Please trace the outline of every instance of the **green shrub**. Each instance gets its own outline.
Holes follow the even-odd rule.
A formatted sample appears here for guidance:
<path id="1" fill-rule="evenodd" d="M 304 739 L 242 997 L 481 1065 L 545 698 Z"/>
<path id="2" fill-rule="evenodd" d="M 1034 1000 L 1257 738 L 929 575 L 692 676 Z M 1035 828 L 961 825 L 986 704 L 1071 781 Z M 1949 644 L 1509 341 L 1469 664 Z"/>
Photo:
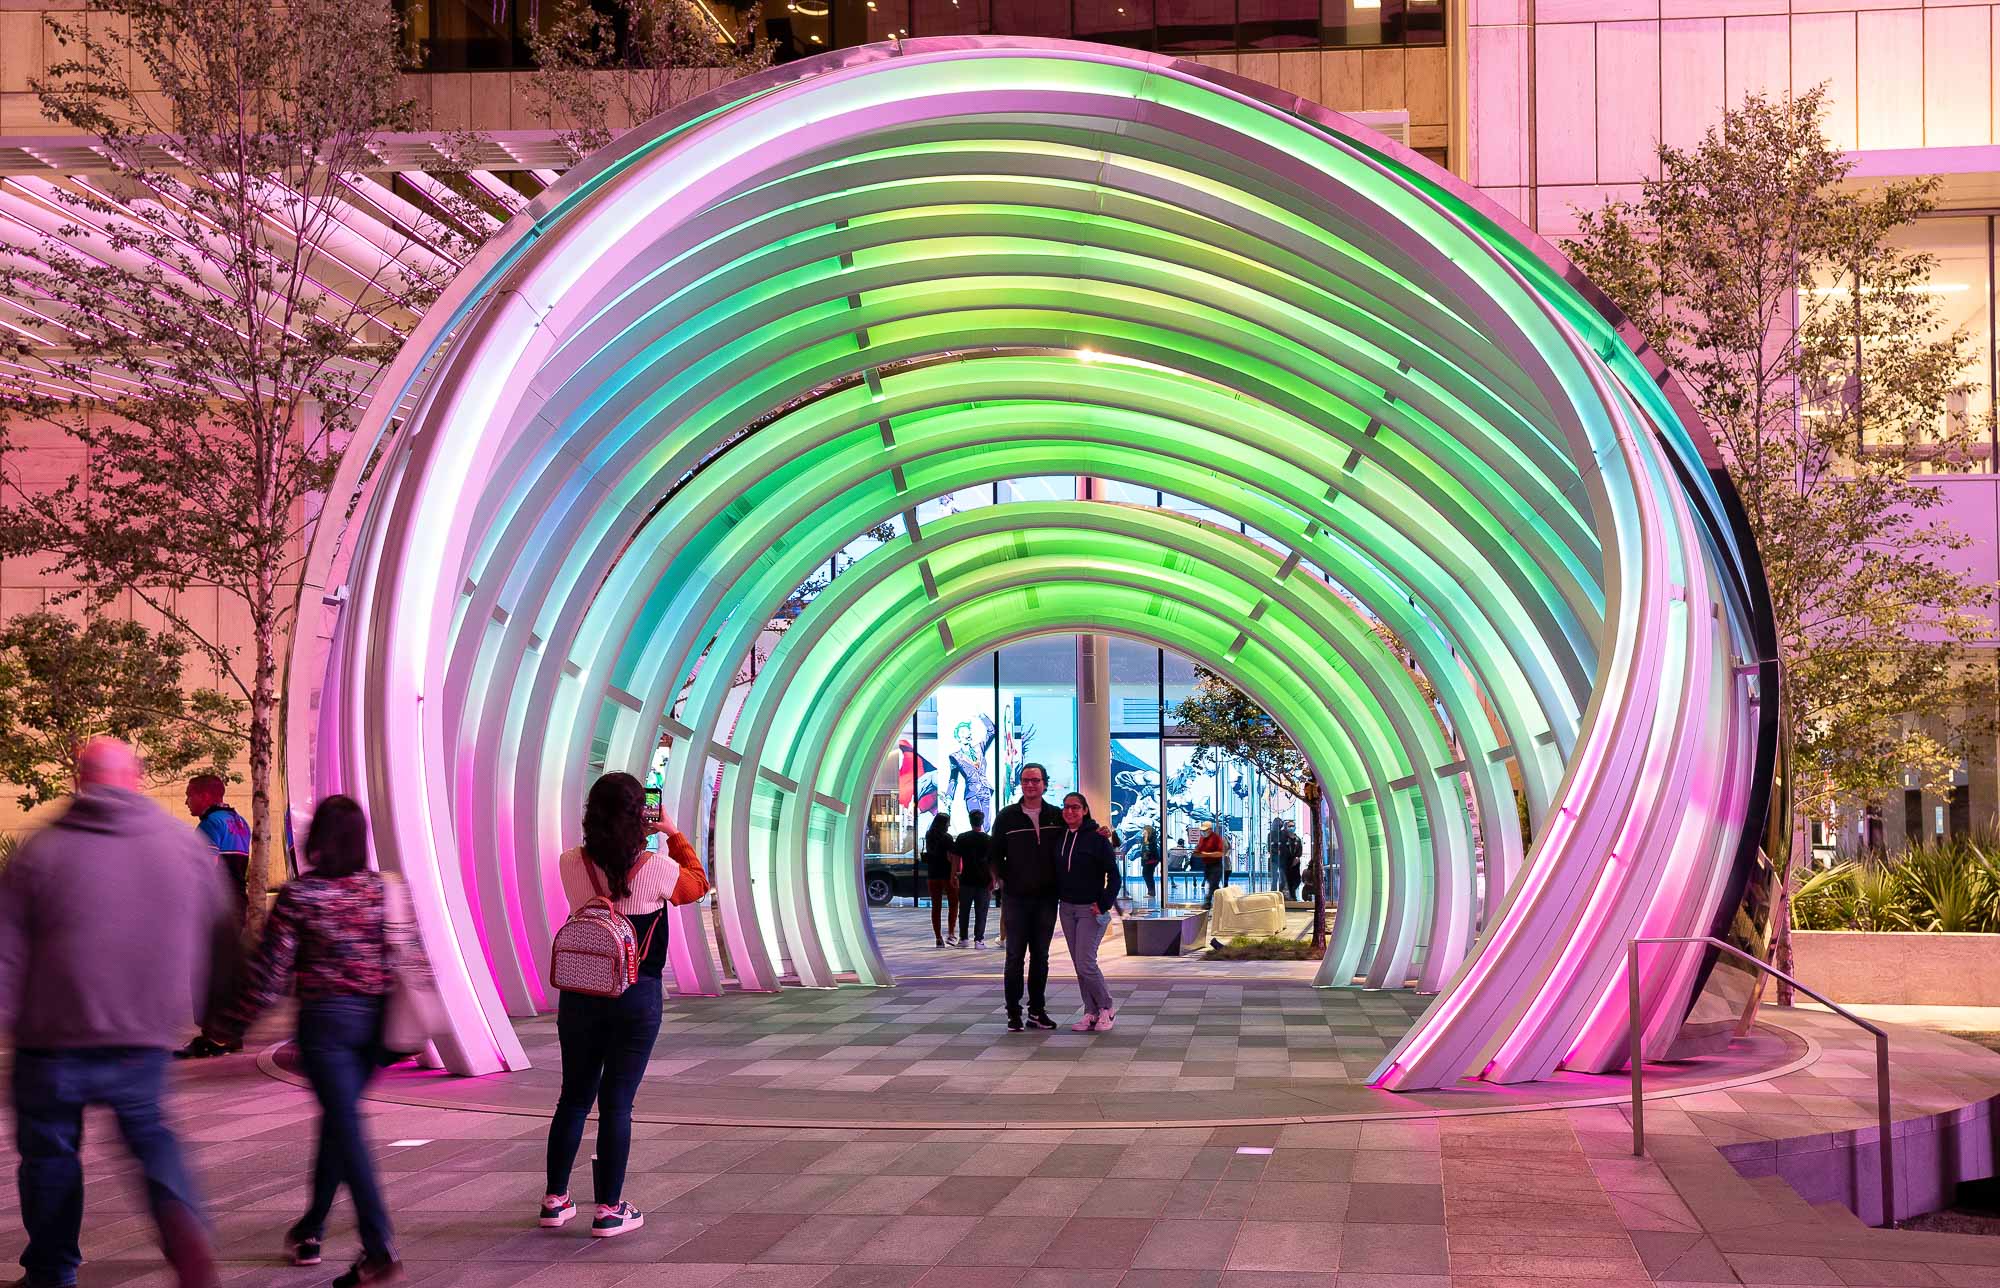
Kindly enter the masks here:
<path id="1" fill-rule="evenodd" d="M 1873 931 L 2000 932 L 2000 835 L 1989 829 L 1917 845 L 1893 856 L 1843 862 L 1807 874 L 1793 895 L 1794 925 L 1801 929 L 1839 929 Z"/>
<path id="2" fill-rule="evenodd" d="M 1308 939 L 1291 939 L 1275 935 L 1265 936 L 1237 935 L 1220 947 L 1210 947 L 1204 956 L 1206 960 L 1242 961 L 1259 960 L 1318 960 L 1321 954 Z"/>

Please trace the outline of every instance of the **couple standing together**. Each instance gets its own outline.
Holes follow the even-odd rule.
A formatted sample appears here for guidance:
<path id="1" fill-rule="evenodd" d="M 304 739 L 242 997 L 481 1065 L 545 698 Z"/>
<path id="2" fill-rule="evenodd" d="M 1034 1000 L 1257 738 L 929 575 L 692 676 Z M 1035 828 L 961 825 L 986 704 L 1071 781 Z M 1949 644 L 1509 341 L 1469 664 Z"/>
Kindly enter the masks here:
<path id="1" fill-rule="evenodd" d="M 1059 807 L 1046 801 L 1047 772 L 1041 764 L 1030 762 L 1021 768 L 1022 799 L 1005 807 L 995 820 L 991 846 L 995 889 L 1000 895 L 1006 940 L 1005 993 L 1009 1031 L 1058 1027 L 1045 1008 L 1051 939 L 1060 921 L 1083 999 L 1084 1015 L 1071 1028 L 1078 1033 L 1110 1030 L 1116 1009 L 1096 956 L 1122 883 L 1107 832 L 1090 816 L 1087 799 L 1079 792 L 1067 793 Z M 1024 974 L 1027 1009 L 1023 1014 Z"/>

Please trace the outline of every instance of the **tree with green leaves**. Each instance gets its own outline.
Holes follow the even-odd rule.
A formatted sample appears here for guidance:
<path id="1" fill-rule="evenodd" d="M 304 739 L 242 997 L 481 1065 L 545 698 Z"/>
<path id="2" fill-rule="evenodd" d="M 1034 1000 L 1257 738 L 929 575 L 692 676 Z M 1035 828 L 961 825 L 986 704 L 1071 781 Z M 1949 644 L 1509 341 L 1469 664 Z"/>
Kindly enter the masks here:
<path id="1" fill-rule="evenodd" d="M 343 222 L 354 174 L 374 168 L 371 139 L 416 125 L 398 69 L 399 26 L 390 4 L 326 0 L 95 0 L 90 12 L 48 17 L 59 53 L 33 85 L 46 116 L 89 137 L 105 171 L 85 183 L 50 184 L 62 224 L 26 241 L 0 271 L 4 298 L 33 301 L 61 340 L 18 346 L 0 395 L 0 555 L 38 557 L 99 607 L 128 595 L 202 654 L 246 706 L 252 841 L 247 894 L 255 931 L 273 848 L 273 784 L 283 715 L 278 658 L 297 604 L 306 529 L 355 425 L 359 401 L 454 263 L 404 249 L 422 245 L 423 229 L 384 226 L 367 246 Z M 21 427 L 67 438 L 85 463 L 53 489 L 23 479 L 6 450 Z M 246 625 L 242 645 L 212 637 L 218 607 Z"/>
<path id="2" fill-rule="evenodd" d="M 1951 568 L 1949 554 L 1969 540 L 1933 514 L 1943 497 L 1914 475 L 1983 460 L 1987 425 L 1956 418 L 1977 354 L 1967 334 L 1944 328 L 1938 296 L 1927 288 L 1935 259 L 1896 244 L 1895 230 L 1935 208 L 1935 180 L 1848 186 L 1851 163 L 1823 131 L 1824 89 L 1782 100 L 1751 95 L 1691 148 L 1660 147 L 1660 172 L 1634 199 L 1583 213 L 1569 252 L 1683 378 L 1737 485 L 1769 582 L 1782 674 L 1780 718 L 1790 745 L 1791 852 L 1770 857 L 1781 874 L 1772 959 L 1781 970 L 1791 968 L 1790 902 L 1808 858 L 1808 821 L 1831 818 L 1839 802 L 1877 800 L 1912 774 L 1927 787 L 1945 782 L 1964 749 L 1921 730 L 1915 714 L 1951 711 L 1969 697 L 1963 646 L 1980 635 L 1989 590 Z M 1990 683 L 1972 684 L 1974 711 L 1991 710 Z"/>
<path id="3" fill-rule="evenodd" d="M 529 37 L 536 68 L 523 86 L 530 111 L 557 130 L 559 140 L 577 161 L 607 144 L 619 129 L 640 125 L 719 84 L 769 67 L 775 48 L 764 36 L 761 4 L 739 15 L 734 9 L 687 0 L 556 0 L 553 11 Z"/>
<path id="4" fill-rule="evenodd" d="M 125 739 L 140 751 L 150 782 L 157 786 L 201 771 L 224 774 L 242 743 L 240 722 L 244 704 L 210 688 L 183 688 L 184 643 L 172 634 L 157 634 L 134 622 L 93 615 L 84 622 L 43 610 L 0 622 L 0 780 L 20 787 L 19 805 L 30 810 L 74 789 L 77 750 L 93 736 Z"/>
<path id="5" fill-rule="evenodd" d="M 1289 793 L 1304 803 L 1309 822 L 1308 848 L 1314 905 L 1312 944 L 1323 952 L 1326 940 L 1324 835 L 1321 814 L 1322 788 L 1311 762 L 1270 715 L 1224 676 L 1196 662 L 1194 691 L 1174 708 L 1172 717 L 1196 742 L 1188 765 L 1196 770 L 1216 770 L 1231 762 L 1246 764 L 1267 783 Z"/>

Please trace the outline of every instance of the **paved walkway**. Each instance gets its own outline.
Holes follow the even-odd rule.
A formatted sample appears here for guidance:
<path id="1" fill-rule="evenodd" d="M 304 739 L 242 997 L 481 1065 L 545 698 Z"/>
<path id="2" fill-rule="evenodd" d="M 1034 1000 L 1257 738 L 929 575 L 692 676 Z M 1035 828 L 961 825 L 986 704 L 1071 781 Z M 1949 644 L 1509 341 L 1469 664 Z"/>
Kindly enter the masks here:
<path id="1" fill-rule="evenodd" d="M 988 948 L 982 949 L 937 948 L 930 926 L 928 906 L 899 905 L 870 910 L 870 919 L 883 952 L 899 983 L 927 979 L 971 979 L 1000 981 L 1004 958 L 997 940 L 997 909 L 990 911 Z M 1311 982 L 1319 965 L 1314 961 L 1211 961 L 1206 958 L 1206 942 L 1189 946 L 1188 954 L 1174 957 L 1126 957 L 1120 923 L 1115 921 L 1100 950 L 1100 963 L 1114 980 L 1160 980 L 1239 983 L 1280 981 Z M 1058 932 L 1051 943 L 1051 978 L 1054 983 L 1074 978 L 1062 935 Z M 1286 935 L 1291 938 L 1310 939 L 1310 909 L 1293 908 L 1288 914 Z"/>
<path id="2" fill-rule="evenodd" d="M 1867 1230 L 1843 1209 L 1814 1209 L 1775 1178 L 1744 1179 L 1697 1133 L 1655 1135 L 1653 1159 L 1632 1159 L 1626 1119 L 1611 1107 L 1417 1120 L 1144 1130 L 976 1129 L 789 1129 L 639 1124 L 628 1196 L 648 1211 L 647 1228 L 615 1241 L 531 1229 L 546 1122 L 534 1117 L 373 1103 L 368 1114 L 412 1281 L 430 1288 L 510 1288 L 514 1285 L 817 1288 L 1523 1288 L 1538 1285 L 1661 1283 L 2000 1285 L 2000 1240 Z M 355 1247 L 344 1201 L 335 1213 L 326 1268 L 291 1270 L 275 1257 L 283 1229 L 302 1204 L 313 1108 L 305 1092 L 263 1077 L 246 1056 L 181 1069 L 175 1109 L 215 1208 L 230 1283 L 249 1286 L 322 1284 Z M 86 1286 L 164 1285 L 138 1195 L 105 1123 L 90 1123 Z M 19 1253 L 14 1195 L 6 1195 L 0 1256 Z"/>
<path id="3" fill-rule="evenodd" d="M 1051 1007 L 1065 1024 L 1054 1032 L 1008 1033 L 998 987 L 991 982 L 910 982 L 891 989 L 788 990 L 772 995 L 669 999 L 659 1044 L 634 1112 L 642 1119 L 664 1122 L 847 1127 L 1149 1126 L 1490 1111 L 1621 1098 L 1628 1086 L 1624 1078 L 1566 1074 L 1529 1089 L 1468 1082 L 1456 1089 L 1400 1095 L 1366 1086 L 1367 1079 L 1430 1000 L 1407 993 L 1322 990 L 1298 983 L 1211 984 L 1152 981 L 1118 984 L 1121 1004 L 1113 1032 L 1074 1035 L 1066 1019 L 1080 1009 L 1073 982 L 1052 989 Z M 534 1068 L 499 1078 L 463 1079 L 403 1066 L 384 1075 L 378 1094 L 407 1103 L 546 1115 L 560 1082 L 560 1055 L 552 1016 L 516 1024 Z M 1727 1085 L 1763 1075 L 1804 1058 L 1807 1044 L 1774 1028 L 1764 1027 L 1729 1052 L 1658 1070 L 1655 1090 Z M 300 1080 L 290 1047 L 266 1059 L 272 1070 Z"/>
<path id="4" fill-rule="evenodd" d="M 905 1032 L 889 1044 L 845 1041 L 788 1069 L 702 1068 L 763 1021 L 730 1016 L 768 1006 L 788 1017 L 759 1049 L 818 1051 L 829 1028 L 929 1029 L 963 988 L 991 996 L 989 974 L 905 986 L 676 1002 L 643 1103 L 626 1195 L 648 1212 L 646 1228 L 616 1241 L 533 1229 L 550 1087 L 527 1074 L 468 1080 L 427 1077 L 460 1106 L 373 1099 L 366 1110 L 412 1282 L 431 1288 L 652 1288 L 1526 1288 L 1587 1284 L 1920 1285 L 2000 1288 L 2000 1239 L 1868 1229 L 1841 1203 L 1807 1197 L 1781 1177 L 1791 1158 L 1816 1154 L 1800 1184 L 1853 1175 L 1873 1124 L 1869 1050 L 1850 1027 L 1825 1014 L 1766 1012 L 1789 1033 L 1783 1072 L 1648 1103 L 1649 1158 L 1632 1158 L 1629 1119 L 1618 1104 L 1464 1115 L 1406 1102 L 1399 1116 L 1199 1124 L 1173 1120 L 1170 1107 L 1214 1091 L 1162 1089 L 1139 1096 L 1165 1125 L 1107 1127 L 1029 1123 L 802 1126 L 674 1122 L 710 1088 L 743 1079 L 758 1096 L 797 1101 L 825 1090 L 778 1081 L 883 1076 L 871 1096 L 884 1105 L 944 1102 L 952 1075 L 919 1070 L 954 1034 Z M 315 1111 L 309 1095 L 243 1056 L 178 1068 L 174 1108 L 215 1211 L 228 1282 L 256 1288 L 326 1283 L 356 1251 L 348 1207 L 336 1207 L 325 1267 L 292 1270 L 276 1256 L 282 1231 L 303 1205 Z M 1154 976 L 1119 987 L 1160 1002 L 1104 1038 L 980 1033 L 972 1067 L 990 1050 L 1054 1087 L 1019 1099 L 1065 1096 L 1071 1078 L 1094 1079 L 1090 1051 L 1124 1052 L 1118 1077 L 1230 1077 L 1229 1100 L 1250 1106 L 1281 1093 L 1240 1070 L 1294 1049 L 1292 1028 L 1338 1036 L 1326 996 L 1410 1010 L 1390 994 L 1319 994 L 1295 982 L 1183 980 L 1147 963 Z M 1957 1145 L 1994 1142 L 1988 1108 L 2000 1089 L 2000 1057 L 1947 1037 L 1897 1031 L 1898 1149 L 1959 1105 Z M 165 1284 L 142 1201 L 107 1120 L 89 1122 L 85 1288 Z M 1176 1072 L 1135 1073 L 1149 1043 L 1187 1045 Z M 0 1196 L 0 1258 L 19 1255 L 18 1198 Z M 909 1037 L 920 1041 L 895 1071 L 820 1070 L 850 1059 L 903 1061 Z M 842 1008 L 831 1026 L 793 1014 L 795 1005 Z M 1548 1090 L 1487 1092 L 1518 1107 Z M 1225 1055 L 1234 1074 L 1188 1073 Z M 1648 1071 L 1652 1087 L 1671 1091 L 1669 1071 Z M 991 1018 L 954 1021 L 962 1039 Z"/>

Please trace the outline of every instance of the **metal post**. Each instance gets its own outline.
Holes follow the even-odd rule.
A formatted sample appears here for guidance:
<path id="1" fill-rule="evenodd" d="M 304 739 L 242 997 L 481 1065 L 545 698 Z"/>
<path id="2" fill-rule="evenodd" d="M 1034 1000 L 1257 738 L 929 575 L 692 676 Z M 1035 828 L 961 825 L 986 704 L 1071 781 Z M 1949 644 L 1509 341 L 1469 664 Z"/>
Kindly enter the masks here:
<path id="1" fill-rule="evenodd" d="M 1643 1154 L 1641 1031 L 1639 1020 L 1638 946 L 1642 945 L 1703 945 L 1730 955 L 1758 971 L 1768 973 L 1827 1008 L 1836 1015 L 1872 1034 L 1876 1041 L 1879 1146 L 1883 1225 L 1894 1227 L 1896 1210 L 1892 1105 L 1887 1032 L 1865 1020 L 1768 963 L 1714 936 L 1636 938 L 1628 942 L 1628 992 L 1631 1014 L 1631 1047 L 1632 1111 L 1635 1156 Z"/>
<path id="2" fill-rule="evenodd" d="M 1892 1129 L 1888 1040 L 1886 1034 L 1878 1032 L 1876 1036 L 1876 1056 L 1878 1087 L 1879 1150 L 1884 1227 L 1893 1228 L 1896 1220 L 1893 1155 L 1892 1150 Z"/>
<path id="3" fill-rule="evenodd" d="M 1630 1077 L 1630 1113 L 1633 1136 L 1633 1156 L 1644 1157 L 1644 1135 L 1643 1112 L 1641 998 L 1638 963 L 1639 943 L 1635 940 L 1628 944 L 1628 974 Z"/>

